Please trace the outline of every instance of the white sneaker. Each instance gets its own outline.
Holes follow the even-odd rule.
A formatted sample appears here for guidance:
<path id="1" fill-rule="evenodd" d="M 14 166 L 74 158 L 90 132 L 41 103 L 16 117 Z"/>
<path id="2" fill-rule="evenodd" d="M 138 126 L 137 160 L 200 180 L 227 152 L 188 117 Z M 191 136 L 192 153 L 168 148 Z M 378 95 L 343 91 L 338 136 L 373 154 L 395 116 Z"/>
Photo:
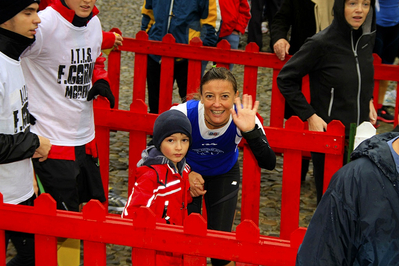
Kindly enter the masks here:
<path id="1" fill-rule="evenodd" d="M 386 92 L 384 98 L 383 106 L 388 106 L 395 107 L 396 103 L 396 89 L 394 89 Z"/>
<path id="2" fill-rule="evenodd" d="M 261 29 L 263 34 L 268 32 L 267 23 L 268 22 L 262 22 L 261 27 Z"/>

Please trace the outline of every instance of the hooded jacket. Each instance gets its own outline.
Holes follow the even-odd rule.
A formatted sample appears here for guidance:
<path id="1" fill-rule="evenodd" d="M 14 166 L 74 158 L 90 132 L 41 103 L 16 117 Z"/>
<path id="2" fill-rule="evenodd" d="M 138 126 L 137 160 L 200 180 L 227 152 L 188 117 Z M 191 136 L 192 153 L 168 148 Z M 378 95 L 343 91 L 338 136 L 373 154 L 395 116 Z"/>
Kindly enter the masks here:
<path id="1" fill-rule="evenodd" d="M 243 35 L 251 17 L 250 12 L 250 8 L 247 0 L 237 0 L 233 1 L 229 0 L 219 0 L 220 9 L 223 22 L 220 30 L 219 37 L 220 38 L 230 35 L 235 30 L 239 31 Z"/>
<path id="2" fill-rule="evenodd" d="M 157 222 L 164 223 L 168 223 L 178 225 L 183 225 L 184 220 L 187 215 L 187 204 L 193 201 L 189 192 L 189 186 L 188 175 L 190 171 L 190 167 L 186 163 L 185 158 L 177 164 L 177 170 L 172 162 L 161 153 L 161 152 L 152 145 L 142 152 L 142 158 L 137 165 L 136 180 L 131 194 L 122 214 L 122 218 L 134 218 L 134 212 L 142 206 L 149 207 L 155 213 Z"/>
<path id="3" fill-rule="evenodd" d="M 369 103 L 372 98 L 374 80 L 373 59 L 372 53 L 375 39 L 375 23 L 374 0 L 371 3 L 370 10 L 364 23 L 357 31 L 346 21 L 344 14 L 345 0 L 335 0 L 333 9 L 334 18 L 330 26 L 308 39 L 304 44 L 283 67 L 277 78 L 278 87 L 288 103 L 304 122 L 315 113 L 327 123 L 333 120 L 340 120 L 346 128 L 346 135 L 349 135 L 349 127 L 352 122 L 358 124 L 369 119 Z M 310 105 L 301 91 L 301 79 L 309 73 L 311 100 Z"/>
<path id="4" fill-rule="evenodd" d="M 359 146 L 351 155 L 352 161 L 343 167 L 334 175 L 328 188 L 314 214 L 310 223 L 302 244 L 298 251 L 297 261 L 296 265 L 304 265 L 308 266 L 317 265 L 399 265 L 399 259 L 398 247 L 399 243 L 399 199 L 398 180 L 399 174 L 389 146 L 386 142 L 398 136 L 399 134 L 391 132 L 377 135 L 362 142 Z"/>

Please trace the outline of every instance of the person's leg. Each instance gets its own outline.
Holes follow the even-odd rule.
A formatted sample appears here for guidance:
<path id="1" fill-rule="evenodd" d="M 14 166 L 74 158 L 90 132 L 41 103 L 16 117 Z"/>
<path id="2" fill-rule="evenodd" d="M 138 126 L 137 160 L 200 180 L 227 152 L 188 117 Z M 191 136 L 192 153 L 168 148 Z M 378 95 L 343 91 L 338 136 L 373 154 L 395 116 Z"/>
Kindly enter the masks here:
<path id="1" fill-rule="evenodd" d="M 160 74 L 161 68 L 160 64 L 151 58 L 151 56 L 148 56 L 147 67 L 147 84 L 148 96 L 149 112 L 152 113 L 158 113 L 159 104 L 160 82 Z"/>
<path id="2" fill-rule="evenodd" d="M 204 196 L 206 205 L 207 215 L 208 229 L 217 230 L 228 232 L 231 232 L 236 210 L 239 187 L 240 179 L 240 172 L 239 165 L 237 162 L 230 171 L 223 175 L 210 177 L 204 177 L 205 181 L 205 185 L 204 189 L 208 191 Z M 212 265 L 229 265 L 230 261 L 215 259 L 211 258 Z"/>
<path id="3" fill-rule="evenodd" d="M 227 36 L 222 37 L 219 41 L 224 39 L 228 41 L 230 45 L 231 49 L 238 49 L 239 43 L 240 38 L 238 34 L 235 34 L 233 33 Z M 229 67 L 230 71 L 233 71 L 233 68 L 234 64 L 230 64 Z"/>
<path id="4" fill-rule="evenodd" d="M 6 266 L 34 266 L 35 264 L 34 236 L 35 235 L 31 234 L 20 232 L 6 231 L 6 247 L 7 249 L 8 240 L 11 240 L 18 254 L 8 262 Z M 17 205 L 33 206 L 33 202 L 36 197 L 34 194 L 31 198 Z"/>
<path id="5" fill-rule="evenodd" d="M 326 154 L 313 152 L 311 154 L 313 165 L 313 174 L 316 187 L 317 200 L 317 204 L 319 203 L 322 197 L 323 193 L 324 170 L 325 155 Z"/>
<path id="6" fill-rule="evenodd" d="M 187 91 L 188 67 L 188 60 L 183 60 L 179 62 L 175 62 L 174 67 L 174 79 L 176 80 L 179 90 L 179 95 L 183 103 L 186 102 Z"/>
<path id="7" fill-rule="evenodd" d="M 47 159 L 43 163 L 35 159 L 33 163 L 36 174 L 40 180 L 46 193 L 49 193 L 57 203 L 57 209 L 73 211 L 79 212 L 79 208 L 77 176 L 79 175 L 79 169 L 77 164 L 72 160 Z"/>
<path id="8" fill-rule="evenodd" d="M 377 25 L 377 31 L 374 52 L 378 54 L 381 58 L 383 64 L 393 64 L 396 56 L 399 49 L 399 24 L 392 27 L 382 27 Z M 386 92 L 388 87 L 389 81 L 381 80 L 379 83 L 379 90 L 377 110 L 378 120 L 389 123 L 394 123 L 394 116 L 389 113 L 387 109 L 383 104 Z"/>
<path id="9" fill-rule="evenodd" d="M 247 43 L 254 42 L 258 45 L 259 49 L 260 52 L 262 48 L 262 37 L 261 26 L 263 15 L 263 9 L 265 1 L 266 0 L 252 0 L 251 3 L 251 7 L 250 11 L 251 15 L 251 18 L 248 24 L 248 36 Z"/>
<path id="10" fill-rule="evenodd" d="M 92 199 L 96 199 L 102 202 L 106 201 L 98 162 L 98 158 L 94 158 L 91 154 L 87 154 L 85 146 L 76 147 L 76 160 L 80 168 L 80 172 L 77 178 L 78 187 L 79 195 L 79 203 L 89 202 Z"/>
<path id="11" fill-rule="evenodd" d="M 10 234 L 10 238 L 18 254 L 7 263 L 7 266 L 34 266 L 35 264 L 34 238 L 34 235 L 20 232 L 13 232 Z"/>
<path id="12" fill-rule="evenodd" d="M 202 196 L 197 196 L 199 197 L 193 197 L 193 198 L 192 202 L 187 205 L 188 214 L 195 213 L 201 214 L 202 204 Z"/>

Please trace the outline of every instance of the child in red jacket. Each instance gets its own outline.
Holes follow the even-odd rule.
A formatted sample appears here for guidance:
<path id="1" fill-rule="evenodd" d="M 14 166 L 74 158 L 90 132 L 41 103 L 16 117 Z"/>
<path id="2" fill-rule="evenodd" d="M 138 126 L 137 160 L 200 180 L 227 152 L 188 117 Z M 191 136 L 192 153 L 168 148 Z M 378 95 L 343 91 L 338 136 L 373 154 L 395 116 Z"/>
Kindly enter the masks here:
<path id="1" fill-rule="evenodd" d="M 142 159 L 137 163 L 136 182 L 122 215 L 123 218 L 134 218 L 134 212 L 142 206 L 149 207 L 156 215 L 157 222 L 179 225 L 183 225 L 184 218 L 187 216 L 187 204 L 192 201 L 189 191 L 188 175 L 190 171 L 190 167 L 186 163 L 185 156 L 188 150 L 192 140 L 191 131 L 191 125 L 186 115 L 179 111 L 175 110 L 169 110 L 159 115 L 154 124 L 153 134 L 153 138 L 148 147 L 142 153 Z"/>

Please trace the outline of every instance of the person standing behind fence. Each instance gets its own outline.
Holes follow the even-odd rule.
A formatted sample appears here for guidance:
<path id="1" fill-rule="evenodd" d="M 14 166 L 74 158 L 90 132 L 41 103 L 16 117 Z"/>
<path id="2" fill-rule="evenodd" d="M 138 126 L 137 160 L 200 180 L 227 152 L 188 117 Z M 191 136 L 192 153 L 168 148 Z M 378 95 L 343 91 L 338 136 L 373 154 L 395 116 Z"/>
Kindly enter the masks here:
<path id="1" fill-rule="evenodd" d="M 273 51 L 280 60 L 285 60 L 287 54 L 292 55 L 299 50 L 307 38 L 322 30 L 331 24 L 333 18 L 332 9 L 334 0 L 328 0 L 324 1 L 310 0 L 303 1 L 295 0 L 283 0 L 280 8 L 274 17 L 273 22 L 270 26 L 270 45 Z M 309 160 L 305 158 L 302 161 L 302 175 L 301 180 L 305 181 L 309 166 Z M 284 117 L 287 119 L 296 114 L 295 113 L 286 101 L 284 112 Z"/>
<path id="2" fill-rule="evenodd" d="M 33 206 L 33 201 L 36 197 L 34 191 L 34 176 L 31 158 L 37 158 L 41 161 L 45 161 L 51 146 L 49 139 L 30 132 L 28 105 L 28 96 L 25 81 L 20 64 L 20 54 L 35 41 L 35 31 L 38 26 L 40 19 L 37 13 L 40 1 L 36 0 L 7 0 L 2 2 L 0 13 L 0 192 L 3 196 L 3 203 Z M 35 265 L 34 242 L 34 235 L 20 232 L 5 231 L 6 250 L 10 238 L 18 253 L 7 265 Z"/>
<path id="3" fill-rule="evenodd" d="M 201 213 L 202 196 L 205 196 L 208 229 L 230 232 L 233 224 L 237 202 L 240 180 L 240 169 L 238 161 L 238 145 L 243 137 L 246 140 L 260 167 L 269 170 L 274 169 L 276 161 L 275 154 L 269 145 L 261 123 L 256 116 L 259 102 L 253 103 L 250 95 L 243 95 L 241 104 L 236 80 L 230 71 L 225 68 L 215 67 L 206 72 L 201 81 L 199 91 L 199 100 L 192 100 L 171 108 L 183 112 L 189 119 L 192 125 L 193 135 L 192 145 L 186 157 L 192 171 L 189 176 L 190 184 L 190 190 L 194 202 L 188 206 L 189 213 Z M 235 265 L 231 262 L 212 258 L 212 265 Z"/>
<path id="4" fill-rule="evenodd" d="M 372 101 L 373 89 L 373 58 L 372 53 L 375 37 L 375 25 L 374 0 L 334 0 L 334 19 L 329 27 L 308 39 L 283 67 L 277 78 L 278 87 L 288 103 L 302 120 L 309 122 L 309 131 L 327 131 L 327 123 L 333 120 L 339 120 L 345 125 L 345 136 L 349 138 L 350 124 L 354 122 L 358 125 L 364 121 L 370 121 L 374 125 L 377 117 Z M 323 191 L 324 163 L 324 154 L 312 152 L 312 157 L 317 196 L 317 203 L 321 199 Z M 302 78 L 309 73 L 311 101 L 309 105 L 300 89 Z"/>
<path id="5" fill-rule="evenodd" d="M 30 104 L 30 111 L 37 120 L 31 131 L 42 134 L 50 139 L 53 145 L 48 158 L 45 162 L 33 161 L 35 171 L 42 183 L 45 192 L 49 193 L 56 200 L 58 209 L 74 211 L 79 211 L 81 203 L 94 199 L 105 202 L 104 192 L 99 168 L 94 126 L 93 105 L 92 99 L 98 95 L 106 96 L 112 108 L 114 104 L 114 98 L 110 89 L 107 74 L 103 67 L 105 59 L 101 57 L 102 31 L 100 22 L 97 16 L 98 11 L 94 5 L 96 0 L 87 0 L 83 2 L 79 0 L 57 0 L 38 14 L 43 22 L 39 25 L 36 42 L 22 54 L 22 67 L 27 80 L 27 87 L 32 100 Z"/>
<path id="6" fill-rule="evenodd" d="M 148 34 L 150 40 L 161 41 L 164 36 L 169 33 L 173 35 L 177 43 L 188 44 L 193 37 L 200 37 L 204 46 L 215 46 L 217 41 L 221 20 L 218 0 L 198 0 L 184 1 L 162 0 L 145 0 L 142 9 L 142 19 L 141 30 L 145 30 Z M 148 104 L 150 113 L 158 113 L 160 88 L 161 56 L 155 55 L 149 55 L 147 65 Z M 174 80 L 176 80 L 179 90 L 179 95 L 182 101 L 186 102 L 188 61 L 182 58 L 176 58 L 174 65 Z"/>
<path id="7" fill-rule="evenodd" d="M 302 243 L 298 250 L 296 266 L 354 265 L 399 265 L 398 247 L 399 243 L 399 211 L 397 207 L 399 203 L 398 189 L 399 181 L 399 134 L 390 132 L 377 135 L 362 142 L 351 154 L 352 161 L 336 172 L 332 178 L 327 190 L 316 210 L 311 220 Z"/>
<path id="8" fill-rule="evenodd" d="M 249 21 L 251 17 L 249 5 L 247 0 L 241 0 L 237 1 L 231 0 L 219 0 L 220 7 L 222 19 L 223 22 L 220 30 L 218 43 L 219 42 L 224 39 L 230 43 L 231 49 L 238 49 L 240 38 L 240 34 L 244 34 Z M 233 64 L 230 64 L 230 71 L 234 70 L 233 69 Z"/>
<path id="9" fill-rule="evenodd" d="M 395 0 L 380 0 L 376 2 L 376 24 L 377 29 L 376 34 L 376 40 L 374 48 L 374 52 L 380 56 L 383 64 L 393 64 L 397 55 L 397 51 L 399 50 L 399 1 Z M 388 112 L 387 106 L 383 106 L 384 98 L 389 82 L 388 80 L 381 80 L 379 83 L 379 93 L 377 109 L 378 120 L 388 123 L 394 123 L 394 116 Z"/>
<path id="10" fill-rule="evenodd" d="M 266 17 L 268 22 L 268 26 L 272 25 L 274 17 L 281 5 L 282 0 L 250 0 L 251 6 L 250 10 L 251 18 L 248 25 L 248 34 L 247 43 L 254 42 L 258 45 L 260 51 L 262 51 L 263 40 L 262 28 L 261 23 L 262 25 L 264 11 L 265 9 Z"/>

